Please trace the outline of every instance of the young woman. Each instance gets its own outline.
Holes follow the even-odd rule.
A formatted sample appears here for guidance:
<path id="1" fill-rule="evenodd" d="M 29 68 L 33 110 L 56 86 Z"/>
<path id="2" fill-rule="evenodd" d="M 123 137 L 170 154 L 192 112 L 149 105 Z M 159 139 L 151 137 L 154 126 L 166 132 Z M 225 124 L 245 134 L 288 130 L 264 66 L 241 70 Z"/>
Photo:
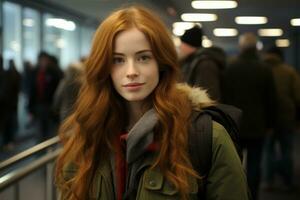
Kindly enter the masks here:
<path id="1" fill-rule="evenodd" d="M 165 199 L 198 199 L 197 195 L 200 181 L 204 177 L 194 170 L 188 152 L 188 133 L 192 124 L 190 117 L 193 112 L 214 104 L 203 90 L 177 84 L 179 69 L 176 52 L 171 38 L 166 28 L 158 18 L 145 8 L 134 6 L 119 10 L 111 14 L 99 27 L 95 35 L 90 55 L 86 63 L 83 83 L 74 113 L 67 119 L 61 127 L 60 132 L 64 146 L 63 150 L 57 161 L 56 178 L 61 195 L 61 199 L 78 200 L 95 199 L 99 200 L 144 199 L 154 200 Z M 221 199 L 242 200 L 247 199 L 247 184 L 240 160 L 226 131 L 220 124 L 213 122 L 212 166 L 207 177 L 206 194 L 206 199 Z"/>

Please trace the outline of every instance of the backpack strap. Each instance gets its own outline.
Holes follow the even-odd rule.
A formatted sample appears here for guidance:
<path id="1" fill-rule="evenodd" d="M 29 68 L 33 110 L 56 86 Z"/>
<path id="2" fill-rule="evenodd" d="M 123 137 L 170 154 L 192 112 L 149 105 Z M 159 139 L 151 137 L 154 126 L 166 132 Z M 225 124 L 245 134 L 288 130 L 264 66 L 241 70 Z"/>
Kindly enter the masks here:
<path id="1" fill-rule="evenodd" d="M 196 172 L 203 178 L 198 182 L 199 186 L 199 191 L 198 193 L 199 197 L 205 197 L 206 185 L 206 179 L 212 164 L 212 120 L 211 116 L 202 112 L 196 111 L 192 113 L 191 122 L 191 127 L 189 131 L 189 153 L 192 165 Z"/>
<path id="2" fill-rule="evenodd" d="M 214 106 L 208 107 L 200 111 L 194 111 L 191 116 L 191 126 L 189 132 L 189 151 L 190 159 L 194 169 L 202 178 L 199 183 L 199 191 L 198 193 L 200 197 L 205 197 L 206 193 L 206 183 L 208 174 L 212 165 L 212 141 L 213 135 L 212 121 L 215 121 L 223 125 L 227 131 L 233 141 L 239 155 L 242 161 L 242 151 L 240 151 L 239 143 L 238 138 L 240 137 L 236 134 L 240 131 L 238 125 L 240 124 L 242 113 L 242 111 L 232 106 L 221 104 Z"/>

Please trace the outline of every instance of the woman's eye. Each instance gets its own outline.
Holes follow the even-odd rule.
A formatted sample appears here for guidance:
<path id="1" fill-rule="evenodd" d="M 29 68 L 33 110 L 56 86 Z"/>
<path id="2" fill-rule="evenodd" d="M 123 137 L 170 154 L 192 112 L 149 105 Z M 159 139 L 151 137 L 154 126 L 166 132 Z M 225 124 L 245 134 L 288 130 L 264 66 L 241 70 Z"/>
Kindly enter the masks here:
<path id="1" fill-rule="evenodd" d="M 120 64 L 124 62 L 124 59 L 120 57 L 116 57 L 114 58 L 113 59 L 113 64 Z"/>
<path id="2" fill-rule="evenodd" d="M 151 56 L 147 55 L 143 55 L 139 57 L 138 60 L 144 62 L 145 62 L 151 59 Z"/>

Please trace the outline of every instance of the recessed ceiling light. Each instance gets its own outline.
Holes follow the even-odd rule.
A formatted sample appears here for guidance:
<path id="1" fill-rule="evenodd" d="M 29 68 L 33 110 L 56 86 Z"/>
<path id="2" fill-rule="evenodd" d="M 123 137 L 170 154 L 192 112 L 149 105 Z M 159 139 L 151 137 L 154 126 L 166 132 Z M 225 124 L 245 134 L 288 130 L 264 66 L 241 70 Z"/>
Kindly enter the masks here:
<path id="1" fill-rule="evenodd" d="M 203 26 L 199 23 L 189 22 L 176 22 L 174 23 L 173 24 L 173 28 L 180 28 L 185 30 L 190 29 L 196 25 L 200 26 L 201 27 Z"/>
<path id="2" fill-rule="evenodd" d="M 173 24 L 173 34 L 177 36 L 179 36 L 183 35 L 186 30 L 189 29 L 193 28 L 196 25 L 200 27 L 202 27 L 202 24 L 201 23 L 189 22 L 176 22 L 174 23 Z"/>
<path id="3" fill-rule="evenodd" d="M 290 45 L 290 41 L 287 39 L 277 39 L 276 42 L 275 41 L 277 47 L 288 47 Z"/>
<path id="4" fill-rule="evenodd" d="M 192 1 L 191 5 L 192 5 L 193 8 L 198 9 L 225 9 L 236 8 L 238 4 L 237 3 L 236 1 L 232 1 L 228 0 L 224 1 L 208 1 L 202 0 L 200 1 Z"/>
<path id="5" fill-rule="evenodd" d="M 283 30 L 281 29 L 275 28 L 272 28 L 268 29 L 259 29 L 258 32 L 259 36 L 266 37 L 277 37 L 283 35 Z"/>
<path id="6" fill-rule="evenodd" d="M 293 18 L 295 19 L 291 19 L 290 23 L 291 23 L 292 26 L 300 26 L 300 18 Z"/>
<path id="7" fill-rule="evenodd" d="M 215 21 L 217 20 L 217 16 L 216 14 L 200 13 L 185 13 L 181 15 L 181 19 L 184 21 L 196 22 L 203 21 L 201 22 L 208 21 Z"/>
<path id="8" fill-rule="evenodd" d="M 46 20 L 46 26 L 51 26 L 57 28 L 66 30 L 70 31 L 74 31 L 76 28 L 76 24 L 72 21 L 68 21 L 64 19 L 58 18 L 50 18 Z"/>
<path id="9" fill-rule="evenodd" d="M 266 24 L 268 21 L 266 17 L 258 16 L 237 16 L 239 17 L 235 17 L 235 22 L 238 24 Z"/>
<path id="10" fill-rule="evenodd" d="M 173 28 L 172 33 L 173 31 L 173 34 L 177 36 L 181 36 L 185 33 L 185 29 L 179 28 Z"/>
<path id="11" fill-rule="evenodd" d="M 238 35 L 238 33 L 237 29 L 229 28 L 215 28 L 213 31 L 214 35 L 218 37 L 233 37 Z"/>

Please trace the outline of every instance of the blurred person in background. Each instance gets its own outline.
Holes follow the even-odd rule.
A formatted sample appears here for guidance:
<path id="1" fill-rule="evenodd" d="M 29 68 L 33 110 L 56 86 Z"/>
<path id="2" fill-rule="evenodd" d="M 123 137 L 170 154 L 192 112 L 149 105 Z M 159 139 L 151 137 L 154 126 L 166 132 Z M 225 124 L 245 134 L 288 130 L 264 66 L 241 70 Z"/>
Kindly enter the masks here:
<path id="1" fill-rule="evenodd" d="M 40 52 L 38 59 L 38 62 L 35 83 L 35 89 L 33 93 L 34 95 L 32 101 L 33 110 L 36 115 L 36 119 L 38 123 L 39 129 L 39 133 L 41 137 L 41 140 L 47 139 L 54 133 L 55 129 L 55 118 L 54 113 L 52 109 L 54 94 L 58 85 L 60 81 L 63 76 L 63 74 L 58 65 L 58 61 L 56 57 L 48 54 L 44 52 Z"/>
<path id="2" fill-rule="evenodd" d="M 26 128 L 30 128 L 34 123 L 34 114 L 32 110 L 31 108 L 30 110 L 31 105 L 30 104 L 30 99 L 34 97 L 31 97 L 33 94 L 35 86 L 36 74 L 36 70 L 33 64 L 29 61 L 25 61 L 23 65 L 24 66 L 24 70 L 22 78 L 22 88 L 25 98 L 25 106 L 27 114 L 27 121 Z"/>
<path id="3" fill-rule="evenodd" d="M 220 89 L 221 85 L 221 72 L 224 67 L 224 61 L 222 56 L 226 54 L 221 55 L 220 52 L 221 51 L 225 52 L 221 49 L 216 50 L 212 48 L 213 49 L 207 49 L 202 47 L 202 42 L 203 30 L 197 25 L 192 28 L 187 30 L 186 30 L 184 34 L 180 37 L 181 41 L 179 48 L 179 56 L 181 63 L 181 67 L 183 75 L 183 80 L 192 86 L 200 87 L 206 90 L 211 98 L 215 100 L 221 100 L 221 93 Z"/>
<path id="4" fill-rule="evenodd" d="M 81 78 L 84 68 L 84 60 L 74 63 L 70 64 L 70 65 L 65 72 L 64 78 L 62 79 L 57 88 L 55 93 L 53 105 L 53 109 L 57 112 L 59 116 L 59 120 L 62 121 L 68 116 L 69 116 L 72 111 L 80 89 L 82 82 L 82 76 Z"/>
<path id="5" fill-rule="evenodd" d="M 1 142 L 1 146 L 3 145 L 3 141 L 4 129 L 5 122 L 7 111 L 6 112 L 7 106 L 6 107 L 7 100 L 7 96 L 6 94 L 7 90 L 6 73 L 3 67 L 3 58 L 1 54 L 0 57 L 0 108 L 1 112 L 0 113 L 0 132 Z"/>
<path id="6" fill-rule="evenodd" d="M 246 164 L 247 176 L 250 189 L 252 192 L 254 200 L 258 199 L 259 186 L 261 179 L 261 164 L 264 141 L 268 132 L 271 132 L 274 125 L 274 121 L 276 106 L 276 93 L 273 76 L 271 70 L 265 67 L 259 56 L 256 48 L 257 38 L 253 33 L 246 33 L 240 36 L 239 41 L 240 55 L 225 69 L 222 85 L 223 101 L 228 104 L 231 104 L 243 110 L 243 117 L 241 125 L 240 135 L 242 148 L 247 151 Z"/>
<path id="7" fill-rule="evenodd" d="M 15 64 L 14 60 L 10 59 L 12 60 L 9 60 L 9 64 L 8 69 L 6 73 L 6 93 L 5 93 L 7 100 L 5 104 L 6 108 L 6 112 L 4 128 L 3 142 L 6 149 L 12 149 L 14 145 L 13 143 L 15 138 L 15 135 L 18 129 L 18 105 L 19 95 L 21 83 L 21 76 L 17 70 Z"/>
<path id="8" fill-rule="evenodd" d="M 293 138 L 296 122 L 296 108 L 300 106 L 300 77 L 296 70 L 291 66 L 287 65 L 284 61 L 284 56 L 282 50 L 277 47 L 269 48 L 264 55 L 264 59 L 273 72 L 277 92 L 278 98 L 278 109 L 276 117 L 276 124 L 273 134 L 268 135 L 266 143 L 266 178 L 267 184 L 266 189 L 273 189 L 274 185 L 275 175 L 277 174 L 281 176 L 284 184 L 281 186 L 281 189 L 290 190 L 294 189 L 293 182 Z M 279 152 L 275 147 L 277 142 L 279 145 Z"/>

